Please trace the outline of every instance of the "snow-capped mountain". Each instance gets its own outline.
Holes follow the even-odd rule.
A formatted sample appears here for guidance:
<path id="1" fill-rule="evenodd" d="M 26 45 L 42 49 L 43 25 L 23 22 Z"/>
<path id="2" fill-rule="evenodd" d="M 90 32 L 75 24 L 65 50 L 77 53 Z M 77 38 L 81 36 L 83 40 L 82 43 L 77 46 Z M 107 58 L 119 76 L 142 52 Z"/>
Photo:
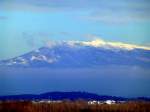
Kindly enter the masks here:
<path id="1" fill-rule="evenodd" d="M 21 56 L 6 60 L 4 60 L 0 61 L 0 66 L 19 67 L 50 67 L 54 68 L 61 67 L 61 68 L 66 67 L 98 67 L 104 65 L 124 65 L 137 66 L 141 66 L 150 67 L 150 48 L 148 47 L 138 46 L 136 45 L 126 44 L 118 42 L 106 42 L 102 40 L 95 40 L 87 42 L 83 41 L 68 41 L 49 43 L 48 46 L 40 48 L 34 51 L 32 51 L 28 53 Z"/>

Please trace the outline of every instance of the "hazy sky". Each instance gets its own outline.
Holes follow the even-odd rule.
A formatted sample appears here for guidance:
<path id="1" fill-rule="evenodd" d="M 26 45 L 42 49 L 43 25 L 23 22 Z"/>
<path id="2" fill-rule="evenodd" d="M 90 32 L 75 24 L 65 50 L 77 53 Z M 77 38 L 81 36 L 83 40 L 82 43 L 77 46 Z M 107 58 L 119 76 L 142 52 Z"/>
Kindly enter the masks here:
<path id="1" fill-rule="evenodd" d="M 110 41 L 119 41 L 129 43 L 149 46 L 150 44 L 150 0 L 0 0 L 0 59 L 4 59 L 9 58 L 23 54 L 33 49 L 41 47 L 45 43 L 50 40 L 90 40 L 88 35 L 92 35 L 91 37 L 95 35 L 100 38 Z"/>

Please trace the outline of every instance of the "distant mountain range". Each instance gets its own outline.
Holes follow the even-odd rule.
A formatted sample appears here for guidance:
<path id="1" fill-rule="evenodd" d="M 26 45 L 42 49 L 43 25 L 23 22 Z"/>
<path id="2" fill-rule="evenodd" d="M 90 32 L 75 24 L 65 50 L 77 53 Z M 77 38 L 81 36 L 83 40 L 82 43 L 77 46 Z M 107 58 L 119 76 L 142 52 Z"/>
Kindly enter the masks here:
<path id="1" fill-rule="evenodd" d="M 150 57 L 150 48 L 146 47 L 120 43 L 111 42 L 107 42 L 100 40 L 89 41 L 71 41 L 51 42 L 46 46 L 17 57 L 11 59 L 5 60 L 0 61 L 1 78 L 0 82 L 1 90 L 1 94 L 6 94 L 11 92 L 15 94 L 15 92 L 17 89 L 19 94 L 21 92 L 28 93 L 25 91 L 30 91 L 34 92 L 42 89 L 42 91 L 61 91 L 65 90 L 74 91 L 90 91 L 101 94 L 116 95 L 127 96 L 149 96 L 149 79 Z M 76 99 L 80 98 L 87 99 L 97 99 L 104 100 L 108 99 L 121 100 L 121 99 L 126 100 L 122 98 L 107 96 L 99 96 L 94 94 L 77 92 L 72 92 L 68 93 L 64 92 L 54 92 L 45 94 L 37 95 L 24 95 L 10 96 L 0 97 L 2 99 L 58 99 Z M 26 88 L 24 85 L 30 86 Z M 6 66 L 6 69 L 2 68 Z M 12 85 L 12 88 L 9 87 Z M 38 69 L 43 68 L 45 69 Z"/>
<path id="2" fill-rule="evenodd" d="M 121 97 L 109 96 L 101 96 L 96 94 L 84 92 L 48 92 L 50 93 L 46 93 L 37 95 L 32 94 L 16 95 L 4 96 L 0 96 L 0 100 L 71 100 L 73 101 L 82 99 L 85 100 L 89 101 L 91 100 L 104 101 L 108 100 L 121 101 L 150 101 L 150 98 L 143 97 L 133 98 L 125 98 Z"/>
<path id="3" fill-rule="evenodd" d="M 96 40 L 94 41 L 89 42 L 75 41 L 67 41 L 51 43 L 48 46 L 40 48 L 34 51 L 32 51 L 26 54 L 11 59 L 5 60 L 0 61 L 0 66 L 13 67 L 25 67 L 29 68 L 36 67 L 41 67 L 60 68 L 67 68 L 65 67 L 73 68 L 77 68 L 86 67 L 84 68 L 93 67 L 97 67 L 105 65 L 120 65 L 135 66 L 150 67 L 150 48 L 120 43 L 106 42 L 105 42 L 101 40 Z"/>

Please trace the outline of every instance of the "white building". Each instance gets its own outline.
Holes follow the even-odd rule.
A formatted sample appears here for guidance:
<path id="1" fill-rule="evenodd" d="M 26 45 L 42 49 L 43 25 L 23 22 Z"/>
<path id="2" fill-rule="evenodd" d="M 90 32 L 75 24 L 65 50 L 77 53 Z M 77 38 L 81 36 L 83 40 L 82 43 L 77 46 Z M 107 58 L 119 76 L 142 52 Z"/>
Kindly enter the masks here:
<path id="1" fill-rule="evenodd" d="M 113 100 L 106 100 L 105 103 L 109 105 L 117 103 Z"/>

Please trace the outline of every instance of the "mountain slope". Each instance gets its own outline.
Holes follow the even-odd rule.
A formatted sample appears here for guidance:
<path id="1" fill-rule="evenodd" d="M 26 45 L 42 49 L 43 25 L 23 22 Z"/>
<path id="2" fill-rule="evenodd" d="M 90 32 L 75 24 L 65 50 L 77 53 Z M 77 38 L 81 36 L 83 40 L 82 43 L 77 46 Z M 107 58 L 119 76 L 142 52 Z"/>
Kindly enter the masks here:
<path id="1" fill-rule="evenodd" d="M 45 47 L 39 48 L 39 49 L 23 55 L 18 57 L 6 60 L 0 61 L 0 65 L 2 66 L 15 67 L 44 67 L 61 68 L 68 67 L 72 68 L 77 67 L 87 67 L 85 68 L 92 67 L 97 67 L 107 65 L 116 65 L 135 66 L 150 67 L 150 52 L 149 48 L 145 47 L 141 47 L 133 45 L 118 43 L 106 42 L 98 40 L 96 41 L 88 42 L 68 41 L 70 42 L 58 42 Z"/>

